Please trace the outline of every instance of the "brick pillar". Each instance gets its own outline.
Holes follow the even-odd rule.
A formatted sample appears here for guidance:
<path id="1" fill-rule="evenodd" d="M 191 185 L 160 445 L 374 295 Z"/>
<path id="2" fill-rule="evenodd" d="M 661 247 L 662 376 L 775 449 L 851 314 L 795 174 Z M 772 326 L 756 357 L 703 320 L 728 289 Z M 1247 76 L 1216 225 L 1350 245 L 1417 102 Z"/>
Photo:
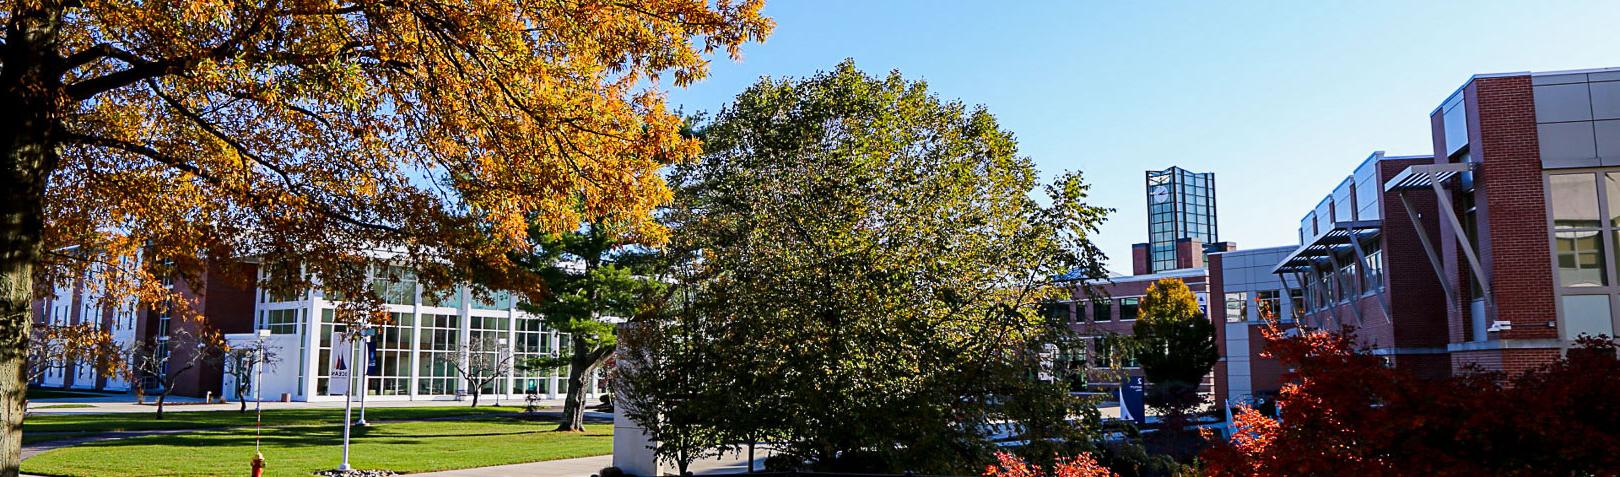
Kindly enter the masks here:
<path id="1" fill-rule="evenodd" d="M 1149 244 L 1145 243 L 1137 243 L 1132 245 L 1132 275 L 1145 275 L 1151 273 L 1150 251 Z"/>

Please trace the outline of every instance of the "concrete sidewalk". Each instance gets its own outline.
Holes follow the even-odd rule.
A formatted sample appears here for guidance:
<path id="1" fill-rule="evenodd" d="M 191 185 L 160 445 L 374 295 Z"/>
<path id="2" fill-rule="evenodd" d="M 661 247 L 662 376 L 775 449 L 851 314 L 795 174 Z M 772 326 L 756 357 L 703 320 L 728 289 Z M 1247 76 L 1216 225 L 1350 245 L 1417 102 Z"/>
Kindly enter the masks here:
<path id="1" fill-rule="evenodd" d="M 147 404 L 137 404 L 131 395 L 113 395 L 90 398 L 61 398 L 30 400 L 28 412 L 32 415 L 65 414 L 144 413 L 155 412 L 156 407 L 153 399 L 149 398 Z M 170 397 L 166 402 L 164 413 L 202 411 L 234 411 L 240 409 L 240 404 L 235 402 L 220 404 L 201 404 L 201 399 L 184 397 Z M 366 400 L 366 408 L 414 407 L 443 407 L 470 406 L 471 402 L 470 398 L 463 400 Z M 343 408 L 344 402 L 340 399 L 331 401 L 295 402 L 265 401 L 261 408 L 267 411 L 281 409 L 320 409 Z M 520 407 L 525 403 L 520 397 L 516 399 L 503 398 L 500 402 L 503 406 Z M 542 408 L 562 408 L 563 400 L 546 400 L 539 403 Z M 479 400 L 480 407 L 493 406 L 496 402 L 486 395 Z M 85 405 L 91 407 L 55 408 L 47 407 L 62 404 Z M 248 402 L 249 413 L 254 409 L 254 402 Z M 357 399 L 353 405 L 357 409 L 360 403 Z"/>
<path id="2" fill-rule="evenodd" d="M 612 455 L 600 456 L 488 467 L 407 475 L 415 477 L 589 477 L 604 468 L 612 465 Z M 744 474 L 748 469 L 748 461 L 739 457 L 728 457 L 717 460 L 713 459 L 694 462 L 690 468 L 693 473 L 701 475 Z M 764 457 L 760 456 L 755 462 L 755 468 L 762 468 Z M 672 468 L 667 472 L 674 473 Z"/>

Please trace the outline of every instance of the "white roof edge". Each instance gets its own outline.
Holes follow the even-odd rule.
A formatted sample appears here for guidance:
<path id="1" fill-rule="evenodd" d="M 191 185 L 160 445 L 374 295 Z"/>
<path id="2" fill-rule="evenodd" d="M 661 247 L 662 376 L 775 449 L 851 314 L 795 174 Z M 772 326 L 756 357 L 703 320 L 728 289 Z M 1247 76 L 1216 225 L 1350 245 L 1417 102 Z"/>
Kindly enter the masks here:
<path id="1" fill-rule="evenodd" d="M 1272 252 L 1284 250 L 1288 250 L 1290 251 L 1299 247 L 1299 245 L 1282 245 L 1278 246 L 1259 248 L 1244 249 L 1211 253 L 1208 255 L 1221 255 L 1234 254 L 1253 253 Z"/>
<path id="2" fill-rule="evenodd" d="M 1196 276 L 1207 276 L 1208 272 L 1207 268 L 1184 268 L 1178 269 L 1168 270 L 1156 273 L 1143 275 L 1133 275 L 1116 277 L 1112 277 L 1102 280 L 1088 280 L 1084 283 L 1095 285 L 1106 285 L 1111 283 L 1128 282 L 1135 282 L 1155 280 L 1165 278 L 1176 278 Z"/>
<path id="3" fill-rule="evenodd" d="M 1542 71 L 1522 71 L 1475 74 L 1471 76 L 1449 94 L 1445 96 L 1446 100 L 1442 100 L 1439 106 L 1431 110 L 1431 115 L 1444 107 L 1446 101 L 1465 88 L 1468 84 L 1477 79 L 1519 76 L 1548 76 L 1572 74 L 1582 74 L 1612 72 L 1620 71 L 1620 67 L 1600 67 L 1594 68 Z"/>

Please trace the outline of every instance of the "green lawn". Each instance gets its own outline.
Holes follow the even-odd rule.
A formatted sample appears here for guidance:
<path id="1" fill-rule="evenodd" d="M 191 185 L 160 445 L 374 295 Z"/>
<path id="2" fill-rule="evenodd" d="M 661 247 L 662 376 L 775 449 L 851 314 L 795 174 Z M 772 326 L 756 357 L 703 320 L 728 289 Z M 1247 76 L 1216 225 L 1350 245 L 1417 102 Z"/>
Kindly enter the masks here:
<path id="1" fill-rule="evenodd" d="M 250 407 L 248 412 L 226 411 L 212 411 L 166 412 L 163 420 L 154 419 L 154 413 L 114 413 L 31 415 L 26 418 L 23 428 L 25 444 L 117 431 L 163 430 L 174 429 L 215 429 L 253 426 L 255 417 Z M 517 413 L 523 409 L 516 407 L 477 407 L 458 406 L 452 407 L 373 408 L 366 411 L 368 421 L 427 419 L 460 416 L 474 416 Z M 335 424 L 342 423 L 343 409 L 277 409 L 264 411 L 264 426 L 281 426 Z"/>
<path id="2" fill-rule="evenodd" d="M 560 433 L 551 431 L 555 423 L 501 418 L 481 418 L 474 420 L 388 423 L 355 430 L 350 464 L 363 469 L 386 469 L 404 473 L 435 471 L 611 454 L 611 425 L 588 425 L 586 433 Z M 47 452 L 24 461 L 23 473 L 62 476 L 203 476 L 247 474 L 254 447 L 253 431 L 246 429 L 163 435 L 90 443 Z M 266 429 L 263 450 L 268 462 L 266 476 L 306 477 L 316 471 L 335 468 L 341 460 L 341 426 L 327 424 Z"/>
<path id="3" fill-rule="evenodd" d="M 115 413 L 38 415 L 26 417 L 23 433 L 34 432 L 100 432 L 131 430 L 196 429 L 254 426 L 255 416 L 251 404 L 246 413 L 232 411 L 190 411 L 176 412 L 173 407 L 166 409 L 165 418 L 160 420 L 154 418 L 155 413 Z M 403 407 L 371 408 L 366 411 L 367 420 L 404 420 L 438 418 L 454 416 L 505 414 L 520 412 L 523 408 L 484 406 L 478 407 L 456 406 L 452 407 Z M 264 426 L 307 425 L 342 422 L 343 409 L 276 409 L 264 411 Z"/>

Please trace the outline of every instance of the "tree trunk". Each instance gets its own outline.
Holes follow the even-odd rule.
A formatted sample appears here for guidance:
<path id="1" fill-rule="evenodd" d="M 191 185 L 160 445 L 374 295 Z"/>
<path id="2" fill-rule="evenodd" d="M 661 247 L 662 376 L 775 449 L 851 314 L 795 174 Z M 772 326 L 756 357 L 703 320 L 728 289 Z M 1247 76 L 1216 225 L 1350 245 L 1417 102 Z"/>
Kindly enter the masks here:
<path id="1" fill-rule="evenodd" d="M 557 431 L 576 432 L 584 432 L 583 424 L 586 388 L 585 383 L 586 376 L 594 364 L 591 358 L 592 350 L 587 349 L 587 341 L 577 333 L 573 338 L 572 353 L 566 391 L 565 404 Z"/>
<path id="2" fill-rule="evenodd" d="M 159 396 L 156 402 L 156 419 L 162 420 L 164 416 L 164 404 L 169 391 L 167 387 Z"/>
<path id="3" fill-rule="evenodd" d="M 54 71 L 61 12 L 19 7 L 13 11 L 2 51 L 4 68 L 0 70 L 0 148 L 5 149 L 0 158 L 0 242 L 0 477 L 18 476 L 27 384 L 26 369 L 27 346 L 31 331 L 31 301 L 33 297 L 33 272 L 43 253 L 44 200 L 47 176 L 58 165 L 55 148 L 56 112 L 63 93 L 59 77 Z"/>

